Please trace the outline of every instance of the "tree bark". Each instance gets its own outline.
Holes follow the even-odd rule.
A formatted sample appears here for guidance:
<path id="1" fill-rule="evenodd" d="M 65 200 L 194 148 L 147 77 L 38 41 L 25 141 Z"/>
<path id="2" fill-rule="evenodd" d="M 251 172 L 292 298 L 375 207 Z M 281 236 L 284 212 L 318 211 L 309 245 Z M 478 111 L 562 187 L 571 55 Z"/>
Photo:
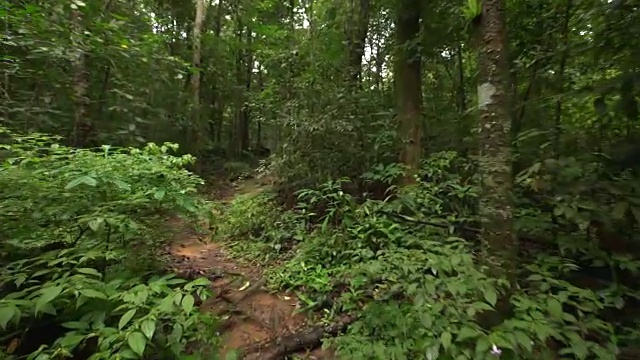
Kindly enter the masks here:
<path id="1" fill-rule="evenodd" d="M 215 81 L 213 81 L 213 96 L 214 98 L 213 103 L 214 113 L 210 130 L 211 137 L 219 144 L 221 141 L 223 118 L 224 109 L 222 87 Z M 218 2 L 214 27 L 214 34 L 218 43 L 220 43 L 220 40 L 222 28 L 222 20 L 224 13 L 224 0 L 218 0 Z M 217 76 L 220 76 L 219 72 Z"/>
<path id="2" fill-rule="evenodd" d="M 88 115 L 88 109 L 89 99 L 87 98 L 89 85 L 86 66 L 86 56 L 82 42 L 83 30 L 83 15 L 77 4 L 72 4 L 71 18 L 72 30 L 71 35 L 75 53 L 72 61 L 73 81 L 73 99 L 75 108 L 74 115 L 73 146 L 78 147 L 82 147 L 86 146 L 92 133 L 93 125 Z"/>
<path id="3" fill-rule="evenodd" d="M 415 183 L 415 175 L 419 172 L 422 148 L 421 140 L 423 132 L 421 114 L 422 100 L 421 57 L 419 48 L 415 42 L 420 32 L 420 21 L 422 0 L 401 0 L 397 20 L 397 42 L 396 69 L 395 80 L 398 111 L 399 135 L 402 142 L 402 148 L 400 154 L 400 162 L 408 167 L 407 175 L 402 179 L 402 184 L 407 185 Z"/>
<path id="4" fill-rule="evenodd" d="M 463 63 L 463 54 L 462 43 L 458 43 L 456 51 L 457 67 L 457 100 L 459 112 L 463 115 L 466 111 L 466 98 L 465 83 Z"/>
<path id="5" fill-rule="evenodd" d="M 567 0 L 564 15 L 562 26 L 562 50 L 560 56 L 560 60 L 557 78 L 557 82 L 560 93 L 556 101 L 555 108 L 553 145 L 554 155 L 559 158 L 561 137 L 562 131 L 562 110 L 564 90 L 564 76 L 568 53 L 568 46 L 569 24 L 571 16 L 572 4 L 572 0 Z"/>
<path id="6" fill-rule="evenodd" d="M 478 88 L 479 128 L 479 165 L 482 181 L 481 187 L 480 212 L 483 223 L 481 236 L 488 256 L 486 258 L 492 276 L 505 277 L 514 282 L 517 251 L 513 225 L 511 142 L 510 131 L 510 108 L 508 92 L 508 80 L 509 76 L 505 22 L 504 0 L 484 0 L 482 4 L 482 12 L 479 22 L 479 84 Z M 489 326 L 499 322 L 499 315 L 508 310 L 509 303 L 506 297 L 497 305 L 497 311 L 483 321 Z"/>
<path id="7" fill-rule="evenodd" d="M 358 9 L 353 9 L 352 12 L 353 15 L 347 28 L 348 66 L 349 78 L 352 85 L 360 86 L 360 83 L 362 71 L 362 59 L 364 55 L 366 41 L 368 32 L 370 15 L 370 0 L 359 0 Z"/>
<path id="8" fill-rule="evenodd" d="M 240 156 L 242 152 L 243 114 L 244 101 L 243 97 L 244 87 L 243 76 L 244 78 L 242 63 L 243 65 L 243 57 L 242 50 L 238 48 L 235 55 L 235 81 L 233 94 L 234 102 L 234 116 L 232 129 L 229 139 L 228 149 L 230 157 L 236 157 Z M 240 47 L 243 40 L 243 34 L 244 28 L 240 14 L 240 6 L 236 3 L 236 36 L 237 46 Z"/>
<path id="9" fill-rule="evenodd" d="M 192 66 L 195 70 L 191 78 L 192 106 L 192 122 L 189 127 L 190 131 L 188 139 L 193 145 L 193 152 L 197 157 L 203 148 L 202 139 L 201 108 L 200 101 L 201 69 L 201 35 L 206 7 L 205 0 L 197 0 L 195 16 L 192 37 L 193 35 L 192 48 Z M 198 164 L 202 163 L 198 160 Z"/>
<path id="10" fill-rule="evenodd" d="M 246 43 L 247 47 L 245 55 L 246 60 L 245 87 L 245 92 L 243 98 L 242 122 L 240 138 L 241 142 L 241 150 L 248 150 L 250 143 L 250 133 L 249 129 L 250 123 L 250 110 L 248 100 L 251 89 L 253 70 L 253 54 L 251 46 L 253 37 L 251 29 L 247 28 L 246 31 Z"/>

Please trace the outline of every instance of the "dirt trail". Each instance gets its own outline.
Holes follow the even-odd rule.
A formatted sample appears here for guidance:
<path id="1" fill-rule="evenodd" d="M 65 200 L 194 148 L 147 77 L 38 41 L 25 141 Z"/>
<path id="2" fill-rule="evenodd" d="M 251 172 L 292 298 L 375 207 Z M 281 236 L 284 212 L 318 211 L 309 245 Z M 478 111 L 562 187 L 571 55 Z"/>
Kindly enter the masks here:
<path id="1" fill-rule="evenodd" d="M 171 253 L 180 268 L 209 277 L 213 282 L 214 297 L 204 302 L 200 308 L 213 312 L 223 319 L 222 329 L 223 343 L 220 356 L 222 360 L 232 350 L 243 349 L 255 344 L 283 337 L 311 325 L 304 315 L 294 313 L 300 306 L 297 298 L 293 294 L 279 293 L 271 293 L 263 287 L 262 269 L 256 266 L 243 264 L 235 260 L 226 253 L 222 245 L 213 241 L 207 241 L 208 236 L 200 236 L 193 231 L 186 229 L 181 232 L 171 248 Z M 232 192 L 225 192 L 224 201 L 231 200 L 236 195 L 262 191 L 267 187 L 256 180 L 252 179 L 243 183 Z M 335 358 L 330 352 L 317 349 L 308 353 L 296 354 L 298 359 L 318 360 Z M 261 359 L 260 354 L 254 354 L 244 359 Z"/>

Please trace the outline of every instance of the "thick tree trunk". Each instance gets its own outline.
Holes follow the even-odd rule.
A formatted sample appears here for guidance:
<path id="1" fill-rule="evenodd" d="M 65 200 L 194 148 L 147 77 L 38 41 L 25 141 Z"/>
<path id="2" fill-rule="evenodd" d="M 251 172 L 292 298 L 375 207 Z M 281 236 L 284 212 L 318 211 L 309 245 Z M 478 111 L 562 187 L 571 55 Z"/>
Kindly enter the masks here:
<path id="1" fill-rule="evenodd" d="M 87 145 L 92 132 L 93 127 L 88 115 L 88 106 L 89 102 L 88 95 L 88 81 L 86 65 L 86 56 L 82 42 L 83 30 L 83 14 L 76 4 L 74 4 L 71 13 L 72 33 L 71 35 L 75 53 L 72 61 L 73 81 L 73 99 L 75 107 L 74 119 L 73 142 L 73 146 L 78 147 L 83 147 Z"/>
<path id="2" fill-rule="evenodd" d="M 514 280 L 517 251 L 512 219 L 513 215 L 512 190 L 512 177 L 510 121 L 510 108 L 508 92 L 508 79 L 509 75 L 505 27 L 504 0 L 484 0 L 482 4 L 482 13 L 479 25 L 479 84 L 478 88 L 479 128 L 479 168 L 482 176 L 480 209 L 483 225 L 481 237 L 486 247 L 488 264 L 492 275 Z M 497 307 L 498 313 L 490 314 L 484 321 L 489 327 L 499 321 L 499 313 L 508 310 L 508 297 L 501 300 Z"/>
<path id="3" fill-rule="evenodd" d="M 420 166 L 422 144 L 421 143 L 423 132 L 421 114 L 422 98 L 421 81 L 421 58 L 419 48 L 414 42 L 420 31 L 421 0 L 401 0 L 398 11 L 397 28 L 397 49 L 395 82 L 398 108 L 399 136 L 402 142 L 402 147 L 400 155 L 400 162 L 408 167 L 407 175 L 403 178 L 402 183 L 407 185 L 415 182 L 415 178 Z"/>

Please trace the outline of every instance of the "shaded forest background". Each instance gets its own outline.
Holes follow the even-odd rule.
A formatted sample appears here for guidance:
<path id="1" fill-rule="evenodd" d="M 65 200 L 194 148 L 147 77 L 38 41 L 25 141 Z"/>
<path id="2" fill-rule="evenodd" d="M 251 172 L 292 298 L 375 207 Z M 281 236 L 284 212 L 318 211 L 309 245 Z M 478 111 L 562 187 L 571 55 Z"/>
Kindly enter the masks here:
<path id="1" fill-rule="evenodd" d="M 196 217 L 211 211 L 195 191 L 201 179 L 174 169 L 185 167 L 206 180 L 221 172 L 233 179 L 256 171 L 274 182 L 273 195 L 239 199 L 224 216 L 211 220 L 225 238 L 245 238 L 253 245 L 234 245 L 237 251 L 255 259 L 270 254 L 288 262 L 272 276 L 276 287 L 301 290 L 314 300 L 313 311 L 325 306 L 338 314 L 360 310 L 357 322 L 333 346 L 348 359 L 365 358 L 374 348 L 378 358 L 481 359 L 499 356 L 517 359 L 565 356 L 582 359 L 638 358 L 639 283 L 640 171 L 640 3 L 636 0 L 443 1 L 395 0 L 215 0 L 179 1 L 171 0 L 1 1 L 0 115 L 5 152 L 0 158 L 11 158 L 0 175 L 5 210 L 0 203 L 4 264 L 12 269 L 5 278 L 7 284 L 23 273 L 10 265 L 32 251 L 19 245 L 43 227 L 60 237 L 61 222 L 70 229 L 86 227 L 110 239 L 109 215 L 121 222 L 122 244 L 141 235 L 123 219 L 137 215 L 152 228 L 152 220 L 134 209 L 142 205 L 153 213 L 179 209 Z M 28 304 L 4 302 L 0 325 L 21 324 Z M 63 212 L 55 187 L 71 190 L 103 183 L 110 187 L 77 195 Z M 147 330 L 147 340 L 121 338 L 122 346 L 141 358 L 146 348 L 134 344 L 153 341 Z M 24 224 L 24 216 L 36 202 L 43 206 L 38 217 L 47 224 Z M 65 291 L 49 284 L 62 279 L 54 276 L 36 286 L 53 287 L 51 301 Z M 308 274 L 315 265 L 328 285 L 320 285 Z M 111 259 L 89 265 L 106 275 Z M 108 158 L 109 148 L 143 148 L 126 152 Z M 17 284 L 0 288 L 0 294 L 16 293 Z M 178 143 L 176 158 L 166 155 L 176 146 L 148 144 Z M 46 205 L 34 200 L 48 193 Z"/>

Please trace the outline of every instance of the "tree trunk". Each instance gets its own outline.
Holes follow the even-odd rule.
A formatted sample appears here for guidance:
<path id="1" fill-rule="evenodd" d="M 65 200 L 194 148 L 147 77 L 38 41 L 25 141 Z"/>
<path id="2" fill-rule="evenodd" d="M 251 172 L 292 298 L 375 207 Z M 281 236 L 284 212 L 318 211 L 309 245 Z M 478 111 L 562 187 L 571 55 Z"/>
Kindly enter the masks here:
<path id="1" fill-rule="evenodd" d="M 213 103 L 214 113 L 210 130 L 212 138 L 215 138 L 216 143 L 220 143 L 221 139 L 224 109 L 222 88 L 218 83 L 218 81 L 213 81 L 213 96 L 214 98 Z M 224 13 L 224 0 L 218 0 L 214 29 L 214 33 L 217 43 L 220 44 L 220 39 L 222 28 L 222 20 Z M 218 71 L 218 76 L 222 75 Z"/>
<path id="2" fill-rule="evenodd" d="M 562 50 L 560 56 L 560 61 L 557 78 L 557 84 L 560 93 L 556 101 L 555 107 L 554 128 L 553 145 L 554 155 L 559 158 L 560 148 L 560 143 L 562 131 L 562 110 L 564 91 L 565 88 L 564 83 L 564 76 L 568 53 L 568 45 L 569 25 L 572 7 L 572 0 L 567 0 L 562 25 Z"/>
<path id="3" fill-rule="evenodd" d="M 421 60 L 419 47 L 414 43 L 420 32 L 421 0 L 401 0 L 397 20 L 397 41 L 396 72 L 395 77 L 399 127 L 399 136 L 402 142 L 402 149 L 400 155 L 400 162 L 408 167 L 407 175 L 403 178 L 402 183 L 406 185 L 414 183 L 420 166 L 421 152 L 421 142 L 423 132 L 421 114 L 422 98 L 421 81 Z"/>
<path id="4" fill-rule="evenodd" d="M 256 149 L 260 150 L 262 147 L 262 121 L 258 121 L 257 124 L 256 145 Z M 259 65 L 258 68 L 258 84 L 260 92 L 264 92 L 264 84 L 262 70 L 261 65 Z"/>
<path id="5" fill-rule="evenodd" d="M 362 59 L 364 55 L 367 36 L 368 32 L 370 15 L 370 0 L 359 0 L 359 5 L 357 10 L 353 8 L 352 13 L 353 15 L 347 29 L 348 59 L 348 66 L 349 78 L 352 85 L 361 86 L 360 82 L 362 70 Z"/>
<path id="6" fill-rule="evenodd" d="M 463 52 L 462 45 L 459 43 L 457 46 L 456 54 L 457 64 L 457 98 L 459 112 L 463 115 L 466 111 L 466 100 L 465 83 L 463 63 Z"/>
<path id="7" fill-rule="evenodd" d="M 202 149 L 202 131 L 200 102 L 201 56 L 201 35 L 205 12 L 206 5 L 205 0 L 197 0 L 195 16 L 192 37 L 193 35 L 192 50 L 192 66 L 195 70 L 191 78 L 192 106 L 192 122 L 189 127 L 190 133 L 188 137 L 188 141 L 193 144 L 193 152 L 197 157 Z M 202 162 L 198 160 L 198 165 Z"/>
<path id="8" fill-rule="evenodd" d="M 512 219 L 513 214 L 512 193 L 513 182 L 512 175 L 510 129 L 510 109 L 508 95 L 508 79 L 509 75 L 505 27 L 504 0 L 484 0 L 482 4 L 482 14 L 479 20 L 479 84 L 478 88 L 479 128 L 479 168 L 482 177 L 480 207 L 480 213 L 483 223 L 481 236 L 488 256 L 486 257 L 492 276 L 505 277 L 514 282 L 517 251 Z M 500 322 L 500 315 L 509 309 L 508 297 L 504 297 L 496 307 L 498 311 L 490 313 L 483 321 L 488 327 Z"/>
<path id="9" fill-rule="evenodd" d="M 71 35 L 75 53 L 72 61 L 73 81 L 73 98 L 75 109 L 74 117 L 73 146 L 78 147 L 82 147 L 86 146 L 91 135 L 93 126 L 88 115 L 88 80 L 86 66 L 86 56 L 82 42 L 83 30 L 83 14 L 76 4 L 72 4 L 71 18 L 72 30 Z"/>
<path id="10" fill-rule="evenodd" d="M 235 81 L 233 94 L 234 102 L 234 113 L 233 124 L 228 144 L 229 154 L 232 157 L 237 157 L 241 155 L 242 151 L 242 139 L 241 139 L 243 131 L 243 106 L 244 108 L 243 89 L 244 85 L 243 78 L 243 55 L 241 49 L 237 49 L 235 56 Z M 244 28 L 240 16 L 240 10 L 239 5 L 236 4 L 236 39 L 238 48 L 242 43 Z"/>
<path id="11" fill-rule="evenodd" d="M 253 69 L 253 54 L 251 46 L 253 37 L 251 30 L 247 27 L 246 43 L 247 47 L 245 56 L 246 58 L 245 91 L 243 98 L 242 123 L 240 138 L 241 140 L 241 150 L 248 150 L 250 143 L 249 135 L 250 117 L 250 110 L 248 101 L 251 88 Z"/>

